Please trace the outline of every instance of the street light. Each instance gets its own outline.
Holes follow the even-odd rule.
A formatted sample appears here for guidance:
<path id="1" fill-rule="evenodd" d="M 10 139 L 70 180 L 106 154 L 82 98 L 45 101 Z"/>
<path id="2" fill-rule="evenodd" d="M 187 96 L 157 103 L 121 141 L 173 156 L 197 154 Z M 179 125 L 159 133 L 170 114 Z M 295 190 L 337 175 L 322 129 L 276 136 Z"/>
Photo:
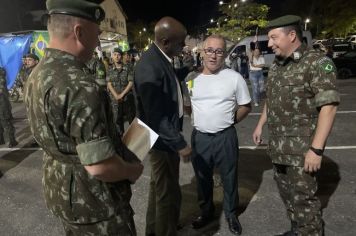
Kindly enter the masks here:
<path id="1" fill-rule="evenodd" d="M 141 43 L 141 39 L 142 31 L 139 31 L 139 46 L 140 50 L 142 47 Z"/>
<path id="2" fill-rule="evenodd" d="M 305 25 L 304 29 L 306 32 L 307 28 L 307 24 L 311 21 L 310 20 L 308 17 L 305 21 L 305 23 L 304 27 Z"/>
<path id="3" fill-rule="evenodd" d="M 220 6 L 224 4 L 224 2 L 223 1 L 219 1 L 219 4 Z"/>

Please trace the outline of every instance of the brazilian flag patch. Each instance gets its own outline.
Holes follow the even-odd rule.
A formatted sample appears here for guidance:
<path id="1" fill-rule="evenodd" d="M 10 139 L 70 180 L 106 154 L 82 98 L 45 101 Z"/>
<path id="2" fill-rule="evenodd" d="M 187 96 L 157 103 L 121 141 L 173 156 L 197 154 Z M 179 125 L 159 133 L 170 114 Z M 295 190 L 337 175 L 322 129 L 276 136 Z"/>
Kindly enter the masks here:
<path id="1" fill-rule="evenodd" d="M 326 57 L 324 57 L 322 58 L 318 61 L 318 64 L 322 69 L 324 71 L 327 73 L 330 73 L 335 71 L 335 67 L 332 61 L 330 61 L 332 60 Z"/>

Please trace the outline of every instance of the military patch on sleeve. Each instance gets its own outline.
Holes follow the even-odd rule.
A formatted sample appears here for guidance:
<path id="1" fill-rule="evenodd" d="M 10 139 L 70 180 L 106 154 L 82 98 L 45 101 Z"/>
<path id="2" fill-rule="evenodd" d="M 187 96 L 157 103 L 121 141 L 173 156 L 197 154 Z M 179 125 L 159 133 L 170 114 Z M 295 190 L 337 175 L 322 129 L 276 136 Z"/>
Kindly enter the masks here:
<path id="1" fill-rule="evenodd" d="M 317 61 L 317 63 L 321 68 L 321 69 L 327 73 L 330 73 L 335 71 L 335 67 L 334 64 L 330 58 L 326 57 L 323 57 Z"/>

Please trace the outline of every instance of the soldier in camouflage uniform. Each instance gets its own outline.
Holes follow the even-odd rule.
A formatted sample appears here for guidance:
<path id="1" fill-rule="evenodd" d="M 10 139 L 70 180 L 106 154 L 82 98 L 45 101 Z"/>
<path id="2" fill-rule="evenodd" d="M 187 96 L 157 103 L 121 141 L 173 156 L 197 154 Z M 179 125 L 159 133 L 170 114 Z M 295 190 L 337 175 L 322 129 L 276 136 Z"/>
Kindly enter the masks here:
<path id="1" fill-rule="evenodd" d="M 43 178 L 44 195 L 47 206 L 55 216 L 59 217 L 64 227 L 66 235 L 120 235 L 127 236 L 136 235 L 132 209 L 129 202 L 131 195 L 130 182 L 134 183 L 142 173 L 143 167 L 137 160 L 136 156 L 125 147 L 115 129 L 112 121 L 109 98 L 107 94 L 95 81 L 85 64 L 91 57 L 94 49 L 98 44 L 99 26 L 105 15 L 104 11 L 100 6 L 101 0 L 47 0 L 47 8 L 49 13 L 48 30 L 50 37 L 49 47 L 45 51 L 45 55 L 39 64 L 31 74 L 25 86 L 25 101 L 31 130 L 35 138 L 44 151 Z"/>
<path id="2" fill-rule="evenodd" d="M 109 69 L 107 78 L 108 88 L 111 97 L 114 120 L 116 123 L 121 136 L 124 132 L 124 122 L 127 121 L 130 123 L 135 117 L 135 107 L 134 98 L 132 90 L 133 84 L 133 68 L 131 64 L 125 63 L 127 64 L 122 63 L 122 59 L 123 53 L 119 48 L 115 48 L 112 54 L 113 65 Z"/>
<path id="3" fill-rule="evenodd" d="M 39 61 L 39 59 L 37 55 L 30 53 L 24 56 L 23 66 L 20 70 L 17 76 L 16 81 L 16 86 L 23 88 L 24 84 L 32 71 L 38 63 Z"/>
<path id="4" fill-rule="evenodd" d="M 288 15 L 276 19 L 268 23 L 269 31 L 269 45 L 277 56 L 269 71 L 267 83 L 267 99 L 262 114 L 253 134 L 254 143 L 260 144 L 263 124 L 267 123 L 269 132 L 269 146 L 268 151 L 273 163 L 275 179 L 282 199 L 287 209 L 287 213 L 292 223 L 292 229 L 281 235 L 323 235 L 323 223 L 321 213 L 321 203 L 315 195 L 317 188 L 315 173 L 320 169 L 323 153 L 327 138 L 331 130 L 338 105 L 340 100 L 335 83 L 336 74 L 333 62 L 328 58 L 319 52 L 308 48 L 302 42 L 301 17 Z"/>
<path id="5" fill-rule="evenodd" d="M 9 100 L 9 96 L 7 88 L 6 77 L 6 70 L 0 67 L 0 145 L 5 144 L 4 133 L 5 130 L 10 141 L 9 142 L 8 147 L 10 148 L 16 146 L 18 143 L 15 138 L 15 129 L 12 122 L 13 119 L 11 111 L 11 105 Z"/>
<path id="6" fill-rule="evenodd" d="M 98 56 L 97 52 L 94 51 L 93 56 L 86 64 L 90 71 L 94 76 L 96 81 L 99 85 L 101 87 L 104 89 L 106 89 L 107 85 L 106 80 L 106 69 L 104 63 L 100 59 Z"/>

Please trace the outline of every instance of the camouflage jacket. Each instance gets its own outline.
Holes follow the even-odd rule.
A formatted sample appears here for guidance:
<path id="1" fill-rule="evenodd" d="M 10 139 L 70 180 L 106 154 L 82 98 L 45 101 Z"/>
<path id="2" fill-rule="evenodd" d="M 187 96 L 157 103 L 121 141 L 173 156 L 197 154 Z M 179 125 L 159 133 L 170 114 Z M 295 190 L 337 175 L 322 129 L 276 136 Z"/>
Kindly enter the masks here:
<path id="1" fill-rule="evenodd" d="M 22 88 L 25 82 L 29 76 L 32 71 L 33 68 L 27 68 L 23 66 L 22 66 L 20 70 L 17 75 L 15 82 L 15 84 L 17 87 L 21 87 Z"/>
<path id="2" fill-rule="evenodd" d="M 43 58 L 30 75 L 25 88 L 25 101 L 31 130 L 36 140 L 44 150 L 43 183 L 45 199 L 48 207 L 55 215 L 69 222 L 82 224 L 101 221 L 117 214 L 123 216 L 132 214 L 132 210 L 129 204 L 131 193 L 130 187 L 127 181 L 123 181 L 115 183 L 105 183 L 92 176 L 85 170 L 84 165 L 94 164 L 111 157 L 116 153 L 123 157 L 125 149 L 114 127 L 111 116 L 110 103 L 106 92 L 99 87 L 85 65 L 77 60 L 74 56 L 62 51 L 47 48 Z"/>
<path id="3" fill-rule="evenodd" d="M 12 119 L 11 109 L 11 105 L 9 99 L 9 94 L 7 89 L 6 76 L 6 72 L 4 69 L 0 67 L 0 119 Z"/>
<path id="4" fill-rule="evenodd" d="M 131 65 L 126 64 L 122 64 L 122 69 L 119 69 L 114 66 L 116 65 L 112 65 L 109 69 L 107 78 L 107 82 L 111 82 L 112 85 L 115 90 L 119 93 L 120 93 L 125 89 L 129 82 L 133 82 L 133 69 Z"/>
<path id="5" fill-rule="evenodd" d="M 318 110 L 321 106 L 332 103 L 339 103 L 340 99 L 335 85 L 336 71 L 334 64 L 330 59 L 315 50 L 307 49 L 305 45 L 301 45 L 291 56 L 284 60 L 280 60 L 277 58 L 270 68 L 267 81 L 267 119 L 269 134 L 269 146 L 268 150 L 273 163 L 300 166 L 304 166 L 304 153 L 309 149 L 316 127 L 318 116 Z"/>
<path id="6" fill-rule="evenodd" d="M 100 59 L 96 58 L 92 58 L 91 60 L 86 63 L 86 64 L 90 71 L 94 76 L 96 81 L 102 88 L 106 89 L 106 69 L 104 64 Z"/>

